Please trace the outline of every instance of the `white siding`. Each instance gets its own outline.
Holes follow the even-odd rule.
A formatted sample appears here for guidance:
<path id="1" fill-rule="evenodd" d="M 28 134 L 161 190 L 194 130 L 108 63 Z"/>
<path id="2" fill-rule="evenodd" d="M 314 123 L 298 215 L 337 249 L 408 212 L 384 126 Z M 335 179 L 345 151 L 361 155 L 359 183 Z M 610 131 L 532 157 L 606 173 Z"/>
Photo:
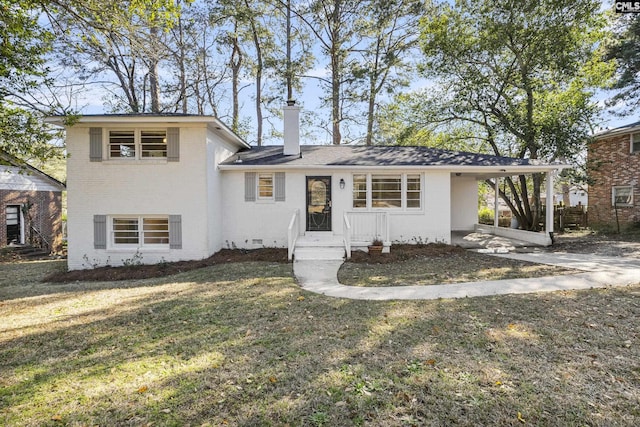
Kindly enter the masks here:
<path id="1" fill-rule="evenodd" d="M 463 230 L 467 231 L 474 230 L 474 226 L 478 221 L 478 181 L 473 177 L 458 177 L 452 174 L 451 179 L 451 223 L 452 230 Z"/>
<path id="2" fill-rule="evenodd" d="M 224 204 L 222 182 L 222 173 L 217 167 L 218 164 L 231 156 L 236 152 L 235 147 L 222 141 L 212 132 L 208 132 L 207 139 L 207 163 L 209 171 L 207 181 L 207 188 L 206 198 L 208 202 L 208 253 L 212 254 L 220 250 L 223 246 L 223 208 Z M 242 191 L 242 187 L 238 187 L 238 191 Z"/>
<path id="3" fill-rule="evenodd" d="M 336 235 L 343 235 L 343 213 L 352 211 L 352 172 L 328 169 L 309 172 L 293 171 L 286 171 L 286 202 L 246 202 L 244 196 L 244 171 L 231 171 L 227 170 L 223 172 L 223 247 L 254 248 L 265 246 L 270 247 L 287 247 L 287 228 L 295 208 L 300 209 L 300 232 L 304 234 L 306 227 L 305 219 L 306 196 L 306 176 L 332 176 L 332 232 Z M 450 200 L 450 172 L 445 172 L 424 172 L 422 209 L 413 211 L 388 209 L 389 215 L 391 240 L 395 242 L 450 242 L 451 219 Z M 345 188 L 341 190 L 339 185 L 340 179 L 345 179 Z M 370 170 L 357 173 L 381 173 L 381 170 Z M 415 174 L 417 170 L 403 172 Z"/>
<path id="4" fill-rule="evenodd" d="M 207 173 L 206 125 L 186 125 L 180 128 L 180 162 L 168 162 L 164 160 L 138 161 L 122 160 L 95 162 L 89 162 L 89 126 L 77 125 L 67 130 L 67 148 L 69 155 L 67 166 L 68 200 L 68 263 L 70 269 L 88 268 L 94 265 L 118 265 L 135 254 L 135 250 L 112 248 L 111 235 L 107 236 L 108 245 L 106 250 L 93 249 L 93 215 L 182 215 L 182 249 L 141 250 L 143 263 L 197 259 L 205 257 L 212 253 L 207 241 L 207 233 L 203 233 L 208 224 Z M 90 124 L 95 128 L 101 124 Z"/>
<path id="5" fill-rule="evenodd" d="M 0 165 L 0 189 L 4 190 L 25 191 L 54 191 L 58 192 L 62 190 L 58 185 L 54 185 L 50 180 L 43 176 L 26 169 L 10 166 L 4 166 Z"/>

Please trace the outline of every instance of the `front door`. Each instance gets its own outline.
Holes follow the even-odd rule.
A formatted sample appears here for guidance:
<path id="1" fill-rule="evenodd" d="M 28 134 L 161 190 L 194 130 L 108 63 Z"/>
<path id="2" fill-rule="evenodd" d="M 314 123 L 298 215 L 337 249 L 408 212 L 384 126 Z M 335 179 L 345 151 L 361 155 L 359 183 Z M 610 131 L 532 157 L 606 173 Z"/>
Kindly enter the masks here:
<path id="1" fill-rule="evenodd" d="M 21 243 L 21 235 L 20 212 L 20 206 L 6 206 L 6 226 L 7 244 L 16 243 Z"/>
<path id="2" fill-rule="evenodd" d="M 307 231 L 331 231 L 331 176 L 317 176 L 315 177 L 307 177 L 306 184 L 307 215 L 306 228 Z"/>

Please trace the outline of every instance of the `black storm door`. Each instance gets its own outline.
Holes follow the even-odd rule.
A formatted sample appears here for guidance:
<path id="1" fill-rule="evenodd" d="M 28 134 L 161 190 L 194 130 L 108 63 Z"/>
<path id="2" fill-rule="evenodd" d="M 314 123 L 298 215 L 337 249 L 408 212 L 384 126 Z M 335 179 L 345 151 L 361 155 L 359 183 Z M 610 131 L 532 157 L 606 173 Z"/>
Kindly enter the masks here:
<path id="1" fill-rule="evenodd" d="M 307 217 L 306 226 L 306 231 L 331 231 L 331 176 L 316 176 L 314 177 L 307 177 L 306 182 L 306 198 L 307 202 L 306 217 Z"/>

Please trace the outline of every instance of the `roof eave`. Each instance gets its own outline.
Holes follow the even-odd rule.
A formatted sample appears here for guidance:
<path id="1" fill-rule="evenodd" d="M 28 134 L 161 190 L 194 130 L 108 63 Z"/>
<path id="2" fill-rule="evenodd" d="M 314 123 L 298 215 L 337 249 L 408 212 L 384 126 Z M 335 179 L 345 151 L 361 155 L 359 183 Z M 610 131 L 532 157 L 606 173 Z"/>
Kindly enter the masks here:
<path id="1" fill-rule="evenodd" d="M 640 124 L 630 127 L 625 127 L 618 129 L 613 129 L 605 131 L 592 135 L 592 139 L 598 140 L 607 138 L 626 134 L 630 134 L 640 132 Z"/>
<path id="2" fill-rule="evenodd" d="M 85 124 L 93 124 L 97 123 L 116 124 L 156 123 L 171 124 L 189 123 L 190 124 L 199 123 L 206 124 L 208 128 L 235 144 L 244 148 L 251 148 L 250 144 L 248 143 L 234 132 L 226 125 L 216 117 L 212 116 L 180 116 L 126 115 L 88 115 L 86 116 L 80 116 L 76 123 Z M 45 118 L 45 122 L 51 124 L 63 127 L 66 127 L 64 116 L 52 116 Z"/>
<path id="3" fill-rule="evenodd" d="M 34 173 L 39 175 L 50 182 L 51 185 L 58 187 L 62 191 L 66 190 L 66 185 L 62 182 L 53 177 L 37 168 L 5 152 L 0 150 L 0 158 L 1 158 L 14 167 L 23 168 L 28 170 Z"/>
<path id="4" fill-rule="evenodd" d="M 412 170 L 426 170 L 441 171 L 445 170 L 454 173 L 462 173 L 466 174 L 481 173 L 490 173 L 494 176 L 510 176 L 522 174 L 540 173 L 566 169 L 571 165 L 561 164 L 527 165 L 491 166 L 471 166 L 449 165 L 370 165 L 366 166 L 362 165 L 315 165 L 293 164 L 269 165 L 256 165 L 239 163 L 237 164 L 222 164 L 217 167 L 222 171 L 231 170 L 243 171 L 252 170 L 312 170 L 347 169 L 350 171 L 358 171 L 373 170 L 377 169 L 387 171 Z"/>

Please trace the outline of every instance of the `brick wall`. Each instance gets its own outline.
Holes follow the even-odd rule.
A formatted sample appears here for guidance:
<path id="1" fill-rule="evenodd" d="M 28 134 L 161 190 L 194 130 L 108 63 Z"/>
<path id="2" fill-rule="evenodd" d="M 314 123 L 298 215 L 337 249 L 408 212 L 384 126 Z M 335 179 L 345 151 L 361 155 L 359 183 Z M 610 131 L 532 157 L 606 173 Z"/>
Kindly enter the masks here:
<path id="1" fill-rule="evenodd" d="M 616 186 L 633 186 L 633 199 L 634 205 L 630 207 L 618 207 L 618 218 L 622 229 L 640 221 L 640 153 L 630 153 L 630 134 L 627 133 L 597 140 L 591 143 L 588 150 L 588 160 L 589 176 L 591 180 L 589 191 L 589 224 L 595 226 L 616 226 L 616 214 L 612 202 L 612 188 Z"/>
<path id="2" fill-rule="evenodd" d="M 39 230 L 52 246 L 52 251 L 59 251 L 62 241 L 62 220 L 61 215 L 62 211 L 61 192 L 47 191 L 28 191 L 0 190 L 0 247 L 7 246 L 6 223 L 6 207 L 9 205 L 23 205 L 29 202 L 33 205 L 29 212 L 31 217 L 31 224 L 25 214 L 25 239 L 28 243 L 29 233 L 29 226 L 32 225 Z"/>

